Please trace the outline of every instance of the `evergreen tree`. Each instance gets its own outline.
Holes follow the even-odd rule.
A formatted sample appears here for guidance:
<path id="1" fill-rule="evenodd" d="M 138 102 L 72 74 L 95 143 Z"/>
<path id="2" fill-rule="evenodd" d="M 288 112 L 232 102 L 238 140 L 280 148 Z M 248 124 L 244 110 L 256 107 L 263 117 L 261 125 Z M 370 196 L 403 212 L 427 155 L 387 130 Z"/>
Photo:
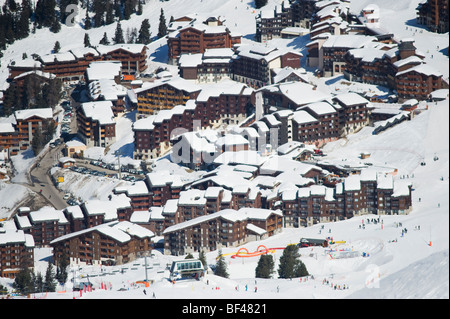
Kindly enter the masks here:
<path id="1" fill-rule="evenodd" d="M 51 21 L 50 31 L 54 33 L 58 33 L 61 29 L 61 25 L 59 19 L 55 16 L 52 22 Z"/>
<path id="2" fill-rule="evenodd" d="M 133 1 L 129 0 L 125 0 L 124 4 L 123 5 L 123 15 L 125 20 L 131 19 L 130 18 L 130 17 L 134 10 L 133 3 Z"/>
<path id="3" fill-rule="evenodd" d="M 94 14 L 93 21 L 94 19 L 94 24 L 96 28 L 102 26 L 104 23 L 104 15 L 106 11 L 106 1 L 104 0 L 93 0 L 92 9 L 92 10 Z"/>
<path id="4" fill-rule="evenodd" d="M 115 19 L 114 16 L 113 8 L 113 4 L 109 2 L 107 4 L 106 13 L 105 24 L 108 25 L 113 23 Z"/>
<path id="5" fill-rule="evenodd" d="M 34 288 L 34 292 L 43 292 L 44 290 L 44 281 L 41 273 L 39 271 L 37 275 L 34 275 L 33 273 L 33 280 L 32 278 Z"/>
<path id="6" fill-rule="evenodd" d="M 56 280 L 61 284 L 63 284 L 67 281 L 68 275 L 69 258 L 68 257 L 64 252 L 62 256 L 58 261 L 58 265 L 57 269 Z"/>
<path id="7" fill-rule="evenodd" d="M 84 47 L 89 47 L 91 46 L 90 41 L 90 39 L 88 33 L 85 33 L 84 40 Z"/>
<path id="8" fill-rule="evenodd" d="M 100 41 L 99 44 L 105 45 L 109 45 L 110 43 L 107 36 L 106 32 L 105 31 L 103 37 Z"/>
<path id="9" fill-rule="evenodd" d="M 255 271 L 255 277 L 258 278 L 271 278 L 271 276 L 274 271 L 274 263 L 273 256 L 268 254 L 263 254 L 265 255 L 261 255 L 256 268 Z"/>
<path id="10" fill-rule="evenodd" d="M 167 33 L 167 27 L 165 18 L 163 9 L 161 8 L 160 18 L 158 30 L 158 35 L 157 33 L 158 38 L 160 38 L 164 37 Z"/>
<path id="11" fill-rule="evenodd" d="M 125 43 L 124 37 L 122 29 L 120 22 L 118 20 L 115 32 L 115 36 L 114 36 L 113 40 L 115 44 L 124 43 Z"/>
<path id="12" fill-rule="evenodd" d="M 255 8 L 258 9 L 266 5 L 268 1 L 266 0 L 256 0 L 254 1 L 255 3 Z"/>
<path id="13" fill-rule="evenodd" d="M 26 294 L 33 293 L 35 289 L 34 288 L 32 277 L 32 272 L 30 268 L 32 265 L 32 261 L 27 259 L 23 260 L 21 260 L 20 270 L 16 276 L 12 286 L 15 289 L 20 293 L 25 295 Z"/>
<path id="14" fill-rule="evenodd" d="M 280 262 L 278 272 L 280 278 L 289 278 L 307 276 L 308 272 L 303 262 L 299 259 L 300 255 L 298 252 L 298 245 L 289 245 L 284 249 L 283 254 L 280 258 Z"/>
<path id="15" fill-rule="evenodd" d="M 55 274 L 54 273 L 53 266 L 49 261 L 45 276 L 44 287 L 44 291 L 51 292 L 55 292 L 56 288 Z"/>
<path id="16" fill-rule="evenodd" d="M 202 249 L 199 254 L 199 259 L 202 263 L 202 264 L 206 270 L 207 265 L 206 256 L 204 251 Z"/>
<path id="17" fill-rule="evenodd" d="M 60 51 L 61 47 L 59 41 L 56 41 L 54 45 L 53 52 L 54 53 L 58 53 Z"/>
<path id="18" fill-rule="evenodd" d="M 190 253 L 188 253 L 185 258 L 186 259 L 194 259 L 194 256 Z"/>
<path id="19" fill-rule="evenodd" d="M 91 21 L 88 13 L 89 9 L 88 11 L 89 6 L 89 2 L 88 0 L 87 5 L 85 16 L 85 27 L 84 25 L 85 30 L 89 30 L 91 27 Z"/>
<path id="20" fill-rule="evenodd" d="M 39 156 L 38 155 L 42 149 L 43 145 L 43 139 L 42 132 L 40 127 L 36 128 L 33 134 L 32 142 L 31 144 L 33 152 L 35 156 Z"/>
<path id="21" fill-rule="evenodd" d="M 149 20 L 148 19 L 144 19 L 141 24 L 140 31 L 139 29 L 139 34 L 137 38 L 136 43 L 145 44 L 149 44 L 151 41 L 151 37 Z"/>
<path id="22" fill-rule="evenodd" d="M 143 12 L 143 8 L 141 0 L 138 0 L 138 8 L 136 12 L 137 15 L 142 15 Z"/>
<path id="23" fill-rule="evenodd" d="M 220 249 L 218 253 L 218 256 L 220 256 L 217 261 L 216 264 L 214 274 L 228 279 L 229 275 L 227 271 L 227 268 L 224 257 L 222 255 L 222 250 Z"/>

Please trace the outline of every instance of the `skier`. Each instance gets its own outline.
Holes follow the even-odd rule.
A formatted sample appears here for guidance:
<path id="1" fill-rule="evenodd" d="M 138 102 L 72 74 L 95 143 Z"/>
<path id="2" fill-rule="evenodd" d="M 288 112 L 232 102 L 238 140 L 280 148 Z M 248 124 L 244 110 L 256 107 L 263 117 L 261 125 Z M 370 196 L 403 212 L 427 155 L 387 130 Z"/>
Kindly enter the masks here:
<path id="1" fill-rule="evenodd" d="M 143 292 L 145 296 L 146 294 L 146 290 L 144 288 Z"/>

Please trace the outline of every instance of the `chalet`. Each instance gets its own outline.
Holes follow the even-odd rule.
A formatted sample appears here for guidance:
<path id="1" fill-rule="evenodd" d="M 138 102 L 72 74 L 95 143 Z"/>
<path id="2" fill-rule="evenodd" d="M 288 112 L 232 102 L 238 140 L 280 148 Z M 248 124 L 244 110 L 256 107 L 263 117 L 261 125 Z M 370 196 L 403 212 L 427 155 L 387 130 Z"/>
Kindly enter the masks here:
<path id="1" fill-rule="evenodd" d="M 62 256 L 69 256 L 70 265 L 119 265 L 128 263 L 143 256 L 152 249 L 152 244 L 151 240 L 154 236 L 154 233 L 147 229 L 138 225 L 125 221 L 121 222 L 117 221 L 113 221 L 108 223 L 103 224 L 80 231 L 71 233 L 54 239 L 50 244 L 53 249 L 54 260 L 58 263 Z"/>
<path id="2" fill-rule="evenodd" d="M 61 157 L 58 162 L 59 166 L 63 168 L 69 168 L 75 165 L 76 163 L 74 159 L 69 157 Z"/>

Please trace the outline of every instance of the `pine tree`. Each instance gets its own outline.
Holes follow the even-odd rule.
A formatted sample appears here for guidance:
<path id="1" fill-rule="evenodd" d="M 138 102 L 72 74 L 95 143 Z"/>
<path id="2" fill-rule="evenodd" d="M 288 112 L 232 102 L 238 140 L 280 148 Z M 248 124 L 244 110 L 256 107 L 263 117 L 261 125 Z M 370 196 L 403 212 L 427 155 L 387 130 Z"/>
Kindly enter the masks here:
<path id="1" fill-rule="evenodd" d="M 298 246 L 294 245 L 289 245 L 284 249 L 283 254 L 280 258 L 280 262 L 278 272 L 280 278 L 289 278 L 307 276 L 308 272 L 305 266 L 299 258 L 300 256 L 298 252 Z"/>
<path id="2" fill-rule="evenodd" d="M 87 33 L 85 33 L 84 40 L 84 47 L 89 47 L 91 46 L 90 41 L 89 34 Z"/>
<path id="3" fill-rule="evenodd" d="M 60 51 L 61 47 L 59 41 L 56 41 L 54 45 L 53 52 L 54 53 L 58 53 Z"/>
<path id="4" fill-rule="evenodd" d="M 17 275 L 16 276 L 12 286 L 15 289 L 20 293 L 25 295 L 34 292 L 34 286 L 32 280 L 32 273 L 30 269 L 28 268 L 21 268 Z"/>
<path id="5" fill-rule="evenodd" d="M 136 12 L 137 15 L 142 15 L 143 12 L 143 8 L 141 0 L 138 0 L 138 8 Z"/>
<path id="6" fill-rule="evenodd" d="M 53 19 L 52 23 L 51 21 L 50 31 L 54 33 L 58 33 L 61 29 L 61 25 L 59 19 L 55 16 Z"/>
<path id="7" fill-rule="evenodd" d="M 204 251 L 202 249 L 199 254 L 199 259 L 202 263 L 203 266 L 206 270 L 207 265 L 206 256 Z"/>
<path id="8" fill-rule="evenodd" d="M 45 276 L 44 287 L 44 291 L 51 292 L 55 292 L 56 288 L 55 273 L 54 275 L 53 266 L 49 261 Z"/>
<path id="9" fill-rule="evenodd" d="M 63 284 L 67 281 L 68 275 L 69 258 L 68 257 L 64 252 L 62 256 L 58 261 L 58 265 L 57 269 L 56 280 L 61 284 Z"/>
<path id="10" fill-rule="evenodd" d="M 266 0 L 256 0 L 254 1 L 255 3 L 255 8 L 258 9 L 266 5 L 268 1 Z"/>
<path id="11" fill-rule="evenodd" d="M 137 38 L 136 43 L 145 44 L 149 44 L 151 41 L 151 37 L 149 20 L 148 19 L 144 19 L 141 24 L 140 31 L 139 29 L 139 34 Z"/>
<path id="12" fill-rule="evenodd" d="M 222 254 L 222 250 L 220 249 L 218 253 L 218 256 L 220 256 L 217 261 L 216 264 L 214 274 L 228 279 L 229 275 L 227 271 L 227 267 L 223 256 L 221 256 Z"/>
<path id="13" fill-rule="evenodd" d="M 43 145 L 42 140 L 43 142 L 43 137 L 40 126 L 34 131 L 33 135 L 32 142 L 31 144 L 34 155 L 37 156 L 40 152 L 42 149 Z"/>
<path id="14" fill-rule="evenodd" d="M 261 255 L 257 266 L 255 270 L 255 277 L 258 278 L 271 278 L 271 276 L 274 271 L 274 262 L 273 257 L 272 255 L 264 254 L 265 255 Z"/>
<path id="15" fill-rule="evenodd" d="M 115 44 L 124 43 L 125 43 L 124 37 L 122 29 L 120 22 L 118 20 L 115 32 L 115 36 L 114 36 L 113 40 Z"/>
<path id="16" fill-rule="evenodd" d="M 160 22 L 159 20 L 158 35 L 157 33 L 158 38 L 160 38 L 164 37 L 167 33 L 167 27 L 165 18 L 163 9 L 161 7 Z"/>
<path id="17" fill-rule="evenodd" d="M 108 25 L 113 23 L 114 21 L 114 19 L 113 4 L 109 2 L 107 4 L 106 13 L 105 24 Z"/>
<path id="18" fill-rule="evenodd" d="M 105 31 L 103 37 L 100 41 L 99 44 L 105 45 L 109 45 L 110 43 L 107 36 L 106 32 Z"/>
<path id="19" fill-rule="evenodd" d="M 85 16 L 85 30 L 89 30 L 91 27 L 91 21 L 88 13 L 89 9 L 88 11 L 89 6 L 89 2 L 88 0 L 87 5 Z"/>

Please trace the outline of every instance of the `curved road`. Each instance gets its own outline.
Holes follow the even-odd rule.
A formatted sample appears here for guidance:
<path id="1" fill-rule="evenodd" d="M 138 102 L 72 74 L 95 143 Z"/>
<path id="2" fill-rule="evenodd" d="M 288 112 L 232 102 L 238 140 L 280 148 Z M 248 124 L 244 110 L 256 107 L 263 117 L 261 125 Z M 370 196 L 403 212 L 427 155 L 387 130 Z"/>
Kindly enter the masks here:
<path id="1" fill-rule="evenodd" d="M 54 148 L 50 148 L 44 155 L 30 171 L 30 179 L 31 183 L 28 187 L 35 192 L 42 195 L 55 209 L 60 210 L 65 208 L 70 205 L 68 205 L 65 200 L 63 200 L 64 193 L 58 190 L 54 185 L 49 175 L 49 171 L 54 165 L 58 163 L 58 159 L 62 156 L 61 152 L 63 148 L 63 144 L 61 144 Z"/>

